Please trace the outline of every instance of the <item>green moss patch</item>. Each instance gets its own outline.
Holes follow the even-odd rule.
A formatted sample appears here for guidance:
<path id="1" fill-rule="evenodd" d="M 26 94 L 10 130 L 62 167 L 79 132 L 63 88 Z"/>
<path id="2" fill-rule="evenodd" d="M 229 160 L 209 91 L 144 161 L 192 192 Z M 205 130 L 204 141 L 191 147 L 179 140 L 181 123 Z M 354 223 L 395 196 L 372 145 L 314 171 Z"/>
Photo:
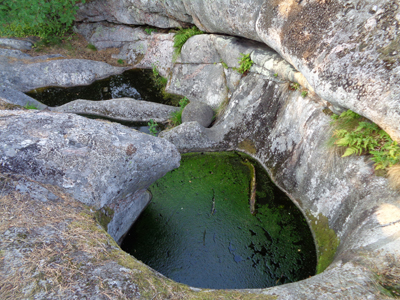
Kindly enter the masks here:
<path id="1" fill-rule="evenodd" d="M 108 224 L 109 224 L 112 219 L 114 214 L 114 210 L 106 206 L 102 208 L 95 212 L 95 217 L 96 221 L 100 224 L 105 231 L 107 231 Z"/>
<path id="2" fill-rule="evenodd" d="M 333 260 L 337 249 L 340 243 L 340 241 L 333 229 L 329 228 L 329 223 L 327 217 L 326 217 L 320 213 L 318 217 L 314 217 L 311 212 L 307 212 L 307 217 L 311 222 L 310 224 L 315 236 L 317 247 L 318 262 L 317 267 L 317 274 L 323 272 L 330 264 Z"/>

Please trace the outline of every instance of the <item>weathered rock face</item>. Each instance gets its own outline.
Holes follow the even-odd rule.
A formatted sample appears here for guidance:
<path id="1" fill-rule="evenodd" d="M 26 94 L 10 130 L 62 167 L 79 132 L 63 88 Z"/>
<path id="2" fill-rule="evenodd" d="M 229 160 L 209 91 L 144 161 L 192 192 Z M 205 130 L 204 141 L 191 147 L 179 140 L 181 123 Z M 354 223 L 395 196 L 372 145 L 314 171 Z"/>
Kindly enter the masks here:
<path id="1" fill-rule="evenodd" d="M 93 206 L 98 209 L 106 206 L 114 211 L 115 215 L 119 213 L 128 214 L 135 210 L 139 213 L 146 205 L 150 198 L 142 195 L 144 190 L 151 184 L 170 170 L 179 166 L 180 155 L 172 144 L 164 140 L 137 132 L 119 124 L 95 121 L 71 114 L 61 114 L 41 112 L 11 111 L 0 111 L 0 141 L 0 172 L 23 175 L 43 183 L 62 187 L 77 200 L 85 204 Z M 111 229 L 114 238 L 117 242 L 125 232 L 118 227 Z M 126 231 L 132 223 L 134 215 L 131 223 L 124 224 Z M 117 223 L 111 223 L 110 227 L 116 227 Z"/>
<path id="2" fill-rule="evenodd" d="M 183 46 L 181 54 L 173 68 L 171 77 L 166 88 L 167 92 L 185 95 L 192 101 L 206 103 L 215 109 L 232 96 L 240 81 L 242 75 L 234 69 L 240 68 L 239 61 L 242 54 L 249 54 L 254 63 L 249 72 L 262 74 L 275 81 L 288 80 L 299 83 L 306 88 L 313 90 L 301 73 L 297 71 L 274 51 L 264 44 L 234 37 L 211 35 L 197 35 L 190 38 Z"/>
<path id="3" fill-rule="evenodd" d="M 300 90 L 295 91 L 288 89 L 288 83 L 271 75 L 271 71 L 279 67 L 272 59 L 264 59 L 260 54 L 260 50 L 255 50 L 251 45 L 241 53 L 250 53 L 256 62 L 248 74 L 238 80 L 223 114 L 211 128 L 205 128 L 196 122 L 185 123 L 169 131 L 162 132 L 161 136 L 175 144 L 181 152 L 238 150 L 246 152 L 259 160 L 270 172 L 271 176 L 280 187 L 287 192 L 304 213 L 315 235 L 319 258 L 318 271 L 322 271 L 334 260 L 326 271 L 302 282 L 267 289 L 259 292 L 270 295 L 279 295 L 279 299 L 317 299 L 327 296 L 340 299 L 346 294 L 341 288 L 349 288 L 353 296 L 360 298 L 375 297 L 375 291 L 365 287 L 371 283 L 367 272 L 357 265 L 372 263 L 374 269 L 384 269 L 387 261 L 400 255 L 400 239 L 399 230 L 400 210 L 398 192 L 391 190 L 386 179 L 375 176 L 372 162 L 363 157 L 342 158 L 326 145 L 331 134 L 329 124 L 331 119 L 326 113 L 326 102 L 315 95 L 303 98 Z M 201 47 L 207 43 L 193 37 L 188 42 L 187 47 L 183 47 L 181 61 L 193 54 L 192 62 L 184 64 L 188 69 L 197 66 L 200 58 L 204 57 L 203 62 L 213 62 L 219 58 L 212 47 Z M 207 77 L 207 72 L 200 69 L 196 72 L 196 77 Z M 196 39 L 199 44 L 191 47 Z M 345 282 L 341 281 L 340 276 L 345 276 Z M 341 291 L 335 292 L 335 286 Z M 228 59 L 225 63 L 230 67 Z M 183 77 L 176 76 L 178 80 Z"/>
<path id="4" fill-rule="evenodd" d="M 357 298 L 374 297 L 375 291 L 367 287 L 370 283 L 368 272 L 357 266 L 359 261 L 368 260 L 374 263 L 376 268 L 384 268 L 384 261 L 392 255 L 397 258 L 400 254 L 400 238 L 399 233 L 400 207 L 398 201 L 398 193 L 390 189 L 386 179 L 375 176 L 372 164 L 362 157 L 342 159 L 325 146 L 330 134 L 329 126 L 330 118 L 323 112 L 324 104 L 315 99 L 301 97 L 299 91 L 282 90 L 278 84 L 259 74 L 249 74 L 242 79 L 231 99 L 225 113 L 213 127 L 208 129 L 201 126 L 196 122 L 184 123 L 178 127 L 163 133 L 162 137 L 172 142 L 183 152 L 199 151 L 236 150 L 247 152 L 257 159 L 271 172 L 271 176 L 280 187 L 286 191 L 305 214 L 315 235 L 319 257 L 318 269 L 321 271 L 335 257 L 334 261 L 326 271 L 302 282 L 266 289 L 261 293 L 271 295 L 279 295 L 278 299 L 319 299 L 323 295 L 339 299 L 346 294 L 339 288 L 350 289 L 353 296 Z M 335 256 L 336 237 L 340 240 L 340 245 Z M 347 278 L 344 282 L 340 279 L 341 275 Z"/>
<path id="5" fill-rule="evenodd" d="M 77 26 L 76 30 L 99 49 L 114 47 L 121 47 L 120 53 L 112 55 L 113 58 L 125 60 L 135 68 L 142 68 L 149 69 L 156 67 L 159 72 L 162 76 L 167 76 L 173 65 L 172 61 L 173 51 L 173 38 L 174 34 L 153 33 L 147 34 L 143 28 L 134 28 L 126 26 L 105 24 L 103 23 L 84 23 Z"/>
<path id="6" fill-rule="evenodd" d="M 167 1 L 132 1 L 98 0 L 86 5 L 81 11 L 81 20 L 98 21 L 100 15 L 89 8 L 103 5 L 107 16 L 99 19 L 115 18 L 122 6 L 125 10 L 117 21 L 126 24 L 146 24 L 163 27 L 167 27 L 169 21 L 176 20 L 195 23 L 200 29 L 210 32 L 230 34 L 264 42 L 279 53 L 291 64 L 302 73 L 319 96 L 334 105 L 350 109 L 372 120 L 390 134 L 392 138 L 400 142 L 400 101 L 399 96 L 400 88 L 398 75 L 400 68 L 399 56 L 398 25 L 400 18 L 399 4 L 390 0 L 365 2 L 336 0 L 332 1 L 264 1 L 256 0 L 243 2 L 227 0 L 209 1 L 191 1 L 187 0 Z M 138 15 L 144 16 L 138 21 Z"/>
<path id="7" fill-rule="evenodd" d="M 118 98 L 120 99 L 115 99 L 100 101 L 80 100 L 82 99 L 75 100 L 58 107 L 50 108 L 50 110 L 58 112 L 72 113 L 96 116 L 111 118 L 119 121 L 138 122 L 147 122 L 151 119 L 158 123 L 165 123 L 170 117 L 171 113 L 176 112 L 179 108 L 162 104 L 128 98 Z"/>

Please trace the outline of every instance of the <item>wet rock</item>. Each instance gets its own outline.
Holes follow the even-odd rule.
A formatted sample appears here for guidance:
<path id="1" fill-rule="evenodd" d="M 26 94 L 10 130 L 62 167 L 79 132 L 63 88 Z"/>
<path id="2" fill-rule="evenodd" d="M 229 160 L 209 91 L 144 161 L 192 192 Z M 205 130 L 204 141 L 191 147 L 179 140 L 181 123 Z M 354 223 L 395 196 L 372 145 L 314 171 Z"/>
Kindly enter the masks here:
<path id="1" fill-rule="evenodd" d="M 170 117 L 171 113 L 176 112 L 179 108 L 162 104 L 128 98 L 118 98 L 120 99 L 115 99 L 100 101 L 94 101 L 78 99 L 58 107 L 50 108 L 53 111 L 59 112 L 72 113 L 96 116 L 105 117 L 121 121 L 136 122 L 147 122 L 151 119 L 158 123 L 165 123 Z"/>
<path id="2" fill-rule="evenodd" d="M 214 111 L 213 110 L 209 105 L 199 102 L 193 102 L 186 105 L 182 113 L 182 122 L 191 122 L 196 121 L 201 125 L 205 127 L 208 127 L 211 123 L 213 119 L 214 115 Z"/>

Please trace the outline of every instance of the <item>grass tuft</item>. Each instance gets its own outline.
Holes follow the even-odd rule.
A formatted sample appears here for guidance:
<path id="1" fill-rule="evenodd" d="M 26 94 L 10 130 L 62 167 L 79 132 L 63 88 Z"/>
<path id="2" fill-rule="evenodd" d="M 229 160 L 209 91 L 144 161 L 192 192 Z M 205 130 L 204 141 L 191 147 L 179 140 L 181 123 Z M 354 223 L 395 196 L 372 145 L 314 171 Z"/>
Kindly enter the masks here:
<path id="1" fill-rule="evenodd" d="M 183 110 L 189 102 L 189 100 L 185 97 L 179 101 L 180 110 L 171 114 L 171 118 L 169 120 L 170 127 L 174 127 L 179 125 L 182 124 L 182 114 Z"/>
<path id="2" fill-rule="evenodd" d="M 93 44 L 89 43 L 87 46 L 87 48 L 93 51 L 97 51 L 96 45 L 95 47 Z"/>

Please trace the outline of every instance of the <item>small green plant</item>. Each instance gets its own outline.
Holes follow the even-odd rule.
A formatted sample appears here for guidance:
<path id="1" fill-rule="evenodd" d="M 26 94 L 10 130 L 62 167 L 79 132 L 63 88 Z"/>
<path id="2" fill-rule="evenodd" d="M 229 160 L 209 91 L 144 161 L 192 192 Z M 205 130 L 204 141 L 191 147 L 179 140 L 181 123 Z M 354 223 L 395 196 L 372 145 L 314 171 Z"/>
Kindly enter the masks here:
<path id="1" fill-rule="evenodd" d="M 348 110 L 340 115 L 331 115 L 332 120 L 331 124 L 335 129 L 330 143 L 336 146 L 346 148 L 342 157 L 365 154 L 372 155 L 371 160 L 375 161 L 375 168 L 376 170 L 389 168 L 400 162 L 400 148 L 396 142 L 391 139 L 389 135 L 374 123 L 352 111 Z"/>
<path id="2" fill-rule="evenodd" d="M 157 29 L 153 28 L 150 28 L 148 27 L 144 29 L 146 33 L 150 35 L 152 32 L 157 32 Z"/>
<path id="3" fill-rule="evenodd" d="M 30 104 L 29 102 L 25 104 L 24 108 L 27 109 L 36 109 L 34 110 L 38 109 L 34 104 Z"/>
<path id="4" fill-rule="evenodd" d="M 85 0 L 14 0 L 12 1 L 2 1 L 0 7 L 0 36 L 12 36 L 16 37 L 37 36 L 46 39 L 52 36 L 62 36 L 71 29 L 78 8 L 77 3 L 85 3 Z"/>
<path id="5" fill-rule="evenodd" d="M 274 73 L 274 77 L 278 77 L 278 73 Z"/>
<path id="6" fill-rule="evenodd" d="M 178 126 L 178 125 L 182 124 L 182 114 L 183 110 L 185 107 L 189 102 L 189 100 L 185 97 L 179 101 L 180 110 L 177 111 L 172 113 L 170 118 L 169 121 L 172 127 Z"/>
<path id="7" fill-rule="evenodd" d="M 148 123 L 150 135 L 151 133 L 154 136 L 156 136 L 158 132 L 157 128 L 158 126 L 157 122 L 156 122 L 152 119 L 151 118 L 149 122 Z"/>
<path id="8" fill-rule="evenodd" d="M 122 64 L 124 64 L 124 60 L 120 59 L 117 60 L 118 64 L 124 65 Z"/>
<path id="9" fill-rule="evenodd" d="M 166 89 L 165 88 L 168 82 L 168 79 L 160 75 L 159 71 L 158 70 L 156 65 L 154 63 L 153 66 L 153 70 L 152 68 L 153 74 L 153 78 L 157 86 L 162 89 Z"/>
<path id="10" fill-rule="evenodd" d="M 175 33 L 174 40 L 174 50 L 173 61 L 177 61 L 176 60 L 179 56 L 181 52 L 182 47 L 189 38 L 195 35 L 201 34 L 205 33 L 197 28 L 198 27 L 193 26 L 192 28 L 185 29 L 181 29 Z"/>
<path id="11" fill-rule="evenodd" d="M 233 68 L 237 71 L 242 74 L 243 74 L 247 73 L 250 69 L 254 62 L 252 61 L 250 57 L 250 53 L 248 54 L 246 54 L 240 53 L 241 57 L 239 59 L 239 63 L 240 67 L 238 68 Z"/>
<path id="12" fill-rule="evenodd" d="M 228 69 L 228 65 L 221 59 L 220 61 L 222 65 L 225 69 Z"/>
<path id="13" fill-rule="evenodd" d="M 290 89 L 292 90 L 296 90 L 300 89 L 300 84 L 295 82 L 290 82 Z"/>
<path id="14" fill-rule="evenodd" d="M 308 91 L 306 90 L 305 90 L 301 92 L 301 96 L 304 98 L 308 95 Z"/>
<path id="15" fill-rule="evenodd" d="M 86 48 L 87 48 L 93 51 L 97 51 L 97 49 L 93 44 L 89 43 Z"/>

